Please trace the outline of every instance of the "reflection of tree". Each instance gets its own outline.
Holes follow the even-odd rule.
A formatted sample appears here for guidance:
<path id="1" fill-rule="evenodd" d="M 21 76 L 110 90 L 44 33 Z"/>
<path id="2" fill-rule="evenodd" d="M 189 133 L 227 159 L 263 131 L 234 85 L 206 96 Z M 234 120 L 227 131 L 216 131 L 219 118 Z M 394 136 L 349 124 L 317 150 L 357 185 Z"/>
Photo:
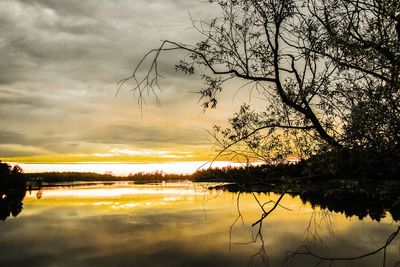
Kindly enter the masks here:
<path id="1" fill-rule="evenodd" d="M 265 245 L 262 232 L 263 222 L 278 206 L 287 209 L 287 208 L 279 204 L 287 192 L 288 186 L 276 201 L 275 201 L 271 199 L 263 203 L 259 200 L 254 193 L 254 191 L 252 194 L 263 213 L 262 213 L 261 217 L 257 221 L 252 224 L 253 227 L 258 225 L 258 229 L 256 234 L 252 242 L 257 242 L 257 240 L 260 240 L 261 244 L 259 251 L 251 257 L 249 263 L 253 263 L 254 259 L 258 256 L 260 257 L 265 265 L 265 266 L 269 266 L 268 256 L 265 249 Z M 264 208 L 269 204 L 273 204 L 273 206 L 269 209 Z"/>
<path id="2" fill-rule="evenodd" d="M 22 211 L 23 207 L 23 202 L 22 202 L 25 196 L 26 191 L 25 188 L 19 188 L 21 189 L 16 189 L 0 190 L 0 196 L 1 194 L 0 203 L 0 219 L 4 221 L 6 219 L 11 215 L 15 217 Z"/>
<path id="3" fill-rule="evenodd" d="M 329 261 L 331 265 L 333 262 L 340 261 L 346 261 L 357 260 L 371 256 L 383 251 L 383 266 L 386 266 L 386 252 L 388 247 L 397 236 L 399 234 L 400 230 L 400 226 L 398 226 L 397 230 L 390 235 L 386 241 L 384 245 L 373 251 L 363 254 L 357 256 L 341 257 L 327 257 L 316 254 L 317 253 L 312 252 L 310 248 L 304 245 L 302 246 L 297 250 L 289 253 L 288 258 L 292 259 L 297 256 L 302 255 L 306 255 L 311 256 L 319 260 L 318 264 L 317 265 L 325 261 Z M 397 262 L 395 266 L 399 265 L 398 264 Z"/>
<path id="4" fill-rule="evenodd" d="M 287 188 L 280 196 L 277 201 L 270 200 L 264 203 L 261 203 L 255 195 L 253 192 L 253 195 L 256 201 L 260 207 L 262 209 L 263 213 L 261 216 L 261 218 L 251 225 L 254 226 L 258 224 L 261 226 L 259 227 L 261 227 L 263 220 L 277 208 L 277 206 L 280 206 L 280 204 L 279 204 L 282 199 L 287 192 Z M 274 203 L 273 207 L 267 211 L 264 207 L 270 203 Z"/>
<path id="5" fill-rule="evenodd" d="M 252 195 L 262 211 L 262 215 L 257 221 L 252 224 L 252 227 L 257 226 L 256 234 L 252 234 L 252 238 L 249 242 L 241 243 L 236 243 L 242 245 L 251 244 L 255 244 L 260 242 L 260 246 L 258 251 L 250 257 L 249 261 L 248 266 L 253 266 L 253 265 L 258 257 L 265 266 L 269 266 L 269 260 L 268 255 L 266 251 L 264 239 L 262 231 L 263 227 L 263 223 L 264 219 L 266 219 L 268 215 L 272 213 L 278 206 L 287 209 L 287 208 L 279 204 L 282 199 L 287 191 L 287 187 L 276 201 L 271 199 L 265 202 L 260 201 L 260 200 L 253 191 Z M 231 252 L 232 238 L 232 230 L 234 226 L 240 219 L 243 225 L 243 217 L 239 207 L 240 199 L 241 192 L 239 192 L 236 199 L 237 211 L 237 216 L 234 221 L 230 227 L 229 233 L 230 241 L 230 245 L 229 249 Z M 274 204 L 271 208 L 267 210 L 266 206 L 270 204 Z"/>
<path id="6" fill-rule="evenodd" d="M 374 220 L 379 221 L 386 216 L 386 211 L 390 212 L 394 220 L 396 221 L 400 219 L 400 209 L 398 201 L 398 196 L 394 195 L 388 195 L 376 194 L 369 192 L 359 192 L 355 193 L 336 191 L 331 193 L 314 191 L 310 192 L 293 193 L 293 195 L 298 195 L 304 203 L 309 202 L 314 207 L 318 206 L 322 208 L 330 211 L 344 213 L 347 217 L 356 216 L 360 219 L 362 219 L 368 216 Z"/>
<path id="7" fill-rule="evenodd" d="M 288 186 L 283 191 L 281 186 L 275 188 L 274 193 L 279 194 L 276 200 L 261 201 L 261 197 L 252 192 L 252 195 L 262 212 L 258 220 L 251 225 L 256 228 L 255 233 L 252 233 L 252 240 L 249 242 L 239 244 L 258 244 L 259 248 L 255 254 L 250 257 L 249 265 L 254 265 L 256 258 L 260 259 L 265 266 L 269 266 L 269 261 L 263 235 L 263 222 L 267 220 L 267 217 L 279 207 L 288 209 L 280 204 L 285 195 L 299 196 L 304 203 L 310 202 L 314 209 L 309 222 L 305 230 L 305 243 L 293 252 L 289 252 L 286 262 L 293 261 L 296 256 L 301 255 L 307 255 L 317 260 L 317 265 L 327 262 L 331 264 L 337 261 L 354 261 L 374 255 L 383 252 L 383 266 L 386 266 L 386 251 L 388 247 L 398 235 L 400 231 L 400 225 L 387 239 L 383 245 L 372 251 L 357 256 L 335 257 L 322 256 L 316 252 L 312 251 L 310 244 L 315 246 L 323 241 L 321 234 L 322 231 L 327 231 L 332 238 L 335 234 L 334 223 L 335 212 L 343 213 L 346 216 L 357 216 L 362 219 L 368 216 L 373 220 L 378 221 L 384 217 L 386 212 L 390 212 L 395 221 L 399 220 L 398 193 L 383 192 L 382 188 L 377 188 L 369 191 L 359 190 L 356 192 L 347 192 L 342 188 L 329 191 L 323 190 L 317 191 L 311 190 L 295 193 L 288 190 L 293 190 L 293 186 Z M 236 185 L 233 189 L 238 192 L 236 202 L 238 214 L 230 229 L 230 240 L 233 226 L 243 217 L 239 207 L 240 195 L 249 190 Z M 395 264 L 400 267 L 400 261 Z M 272 205 L 268 209 L 267 205 Z"/>
<path id="8" fill-rule="evenodd" d="M 400 201 L 399 186 L 391 184 L 387 185 L 371 183 L 373 184 L 362 185 L 358 183 L 354 185 L 340 184 L 336 182 L 334 186 L 330 185 L 329 186 L 323 183 L 314 185 L 304 184 L 297 185 L 294 183 L 288 187 L 287 194 L 294 197 L 299 196 L 303 203 L 310 203 L 313 208 L 319 207 L 323 210 L 327 210 L 332 212 L 341 213 L 348 217 L 357 216 L 360 220 L 368 216 L 373 220 L 380 221 L 389 212 L 395 221 L 400 220 Z M 229 185 L 224 185 L 219 188 L 233 192 L 273 192 L 279 194 L 282 192 L 282 182 L 275 185 L 267 185 L 259 187 L 258 185 L 243 187 L 237 184 Z"/>
<path id="9" fill-rule="evenodd" d="M 316 210 L 314 209 L 311 216 L 308 224 L 305 231 L 305 241 L 313 245 L 317 245 L 319 242 L 324 244 L 324 240 L 321 236 L 320 232 L 326 230 L 329 234 L 329 235 L 333 237 L 335 232 L 333 218 L 334 220 L 334 214 L 327 210 Z"/>
<path id="10" fill-rule="evenodd" d="M 26 191 L 26 187 L 22 169 L 17 165 L 12 168 L 11 166 L 7 164 L 0 161 L 0 219 L 3 220 L 7 219 L 11 215 L 15 217 L 22 211 L 23 207 L 23 200 L 25 196 Z"/>

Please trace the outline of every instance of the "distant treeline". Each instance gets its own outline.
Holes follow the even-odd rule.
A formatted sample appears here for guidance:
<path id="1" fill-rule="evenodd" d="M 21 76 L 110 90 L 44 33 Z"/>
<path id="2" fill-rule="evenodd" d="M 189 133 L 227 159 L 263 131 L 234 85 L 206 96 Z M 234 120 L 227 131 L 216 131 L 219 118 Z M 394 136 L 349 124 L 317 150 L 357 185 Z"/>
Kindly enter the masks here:
<path id="1" fill-rule="evenodd" d="M 24 174 L 26 181 L 31 182 L 36 182 L 38 181 L 46 183 L 69 182 L 84 181 L 88 182 L 95 181 L 132 181 L 138 183 L 144 183 L 164 181 L 177 181 L 188 180 L 198 182 L 225 182 L 252 183 L 280 179 L 283 177 L 295 177 L 299 176 L 301 172 L 301 168 L 299 164 L 282 164 L 280 165 L 250 165 L 238 167 L 233 167 L 229 166 L 220 168 L 211 168 L 199 170 L 192 174 L 167 174 L 163 172 L 144 173 L 144 172 L 137 173 L 126 176 L 120 176 L 109 173 L 102 174 L 87 172 L 54 172 L 28 173 Z"/>
<path id="2" fill-rule="evenodd" d="M 28 173 L 24 174 L 26 182 L 41 182 L 48 183 L 69 182 L 84 181 L 88 182 L 99 181 L 131 181 L 137 183 L 147 183 L 165 181 L 177 181 L 188 180 L 198 182 L 226 182 L 242 184 L 257 184 L 287 181 L 293 179 L 307 179 L 323 181 L 334 179 L 340 179 L 353 178 L 331 168 L 326 164 L 319 165 L 309 161 L 302 161 L 295 164 L 287 164 L 268 165 L 264 164 L 256 165 L 244 165 L 240 167 L 234 167 L 230 166 L 219 168 L 211 168 L 199 170 L 191 174 L 167 174 L 163 172 L 146 173 L 142 172 L 128 175 L 129 176 L 121 176 L 110 173 L 101 174 L 97 173 L 77 172 L 54 172 Z M 376 177 L 370 177 L 374 180 L 380 180 Z M 344 166 L 338 170 L 345 170 Z M 385 176 L 386 180 L 391 177 Z"/>
<path id="3" fill-rule="evenodd" d="M 302 164 L 298 163 L 296 164 L 288 164 L 268 165 L 264 164 L 256 165 L 245 165 L 241 167 L 233 167 L 229 166 L 220 168 L 210 168 L 197 171 L 191 175 L 191 180 L 201 182 L 234 182 L 242 184 L 245 183 L 257 183 L 265 181 L 272 181 L 279 180 L 283 178 L 296 177 L 300 177 L 302 174 Z"/>
<path id="4" fill-rule="evenodd" d="M 143 183 L 164 181 L 168 181 L 189 180 L 191 176 L 187 175 L 169 174 L 165 174 L 161 172 L 147 173 L 141 173 L 131 174 L 127 176 L 120 176 L 109 173 L 102 174 L 89 172 L 44 172 L 40 173 L 30 173 L 24 174 L 27 181 L 30 182 L 53 183 L 66 182 L 72 182 L 83 181 L 87 182 L 102 181 L 131 181 L 139 183 Z"/>
<path id="5" fill-rule="evenodd" d="M 82 181 L 90 182 L 99 181 L 131 181 L 137 183 L 147 183 L 165 181 L 178 181 L 187 180 L 199 182 L 224 182 L 235 183 L 243 185 L 267 185 L 271 183 L 276 183 L 302 180 L 305 182 L 325 181 L 339 179 L 361 180 L 366 179 L 377 181 L 382 180 L 399 180 L 400 168 L 400 157 L 376 160 L 373 155 L 367 155 L 371 162 L 367 165 L 358 163 L 366 161 L 364 153 L 349 155 L 344 153 L 339 156 L 327 154 L 323 157 L 310 158 L 294 164 L 286 163 L 271 165 L 262 164 L 258 165 L 244 165 L 241 167 L 233 167 L 211 168 L 199 170 L 192 174 L 167 174 L 163 172 L 146 173 L 142 172 L 128 175 L 129 176 L 120 176 L 109 173 L 101 174 L 97 173 L 69 172 L 53 172 L 31 173 L 22 174 L 26 182 L 45 183 L 71 182 Z M 11 173 L 13 169 L 8 165 L 3 163 L 4 168 Z M 377 163 L 382 167 L 380 174 L 372 169 L 378 169 Z M 22 173 L 22 169 L 16 166 L 15 174 Z M 341 161 L 336 159 L 341 157 Z"/>

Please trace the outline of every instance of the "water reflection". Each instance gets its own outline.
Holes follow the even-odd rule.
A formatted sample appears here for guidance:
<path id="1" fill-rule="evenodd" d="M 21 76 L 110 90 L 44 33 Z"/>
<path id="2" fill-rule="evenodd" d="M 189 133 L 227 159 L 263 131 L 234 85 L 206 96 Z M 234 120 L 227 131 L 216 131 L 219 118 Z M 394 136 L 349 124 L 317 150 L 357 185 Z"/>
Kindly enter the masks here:
<path id="1" fill-rule="evenodd" d="M 5 252 L 0 257 L 0 266 L 206 266 L 246 266 L 250 263 L 254 266 L 284 266 L 313 266 L 319 263 L 323 266 L 382 266 L 382 250 L 373 255 L 353 261 L 332 261 L 331 258 L 357 256 L 376 250 L 387 243 L 389 236 L 399 227 L 388 215 L 378 222 L 364 216 L 362 221 L 348 213 L 341 215 L 340 205 L 335 205 L 336 212 L 331 212 L 320 204 L 309 204 L 315 198 L 286 193 L 278 202 L 281 195 L 272 193 L 240 193 L 205 190 L 203 186 L 195 184 L 166 184 L 162 185 L 132 185 L 84 186 L 69 188 L 55 188 L 27 193 L 24 200 L 25 208 L 18 218 L 0 223 L 1 242 L 0 250 Z M 386 266 L 393 266 L 399 259 L 399 238 L 393 237 L 386 250 Z M 258 224 L 251 226 L 275 206 L 274 210 Z M 39 191 L 42 198 L 37 198 Z"/>
<path id="2" fill-rule="evenodd" d="M 330 211 L 343 213 L 348 217 L 357 216 L 360 220 L 368 216 L 374 220 L 379 221 L 385 217 L 389 213 L 395 221 L 400 220 L 400 202 L 399 196 L 393 195 L 385 195 L 379 194 L 377 195 L 366 192 L 362 193 L 353 193 L 336 191 L 332 193 L 320 192 L 309 192 L 293 193 L 292 195 L 300 197 L 304 203 L 309 202 L 313 207 L 317 206 Z"/>
<path id="3" fill-rule="evenodd" d="M 278 197 L 274 200 L 263 202 L 259 201 L 256 195 L 252 193 L 262 212 L 260 218 L 251 225 L 259 227 L 251 242 L 260 244 L 260 248 L 250 259 L 251 264 L 257 256 L 265 265 L 269 267 L 269 257 L 266 251 L 263 230 L 263 221 L 278 207 L 286 208 L 279 203 L 286 194 L 295 197 L 299 197 L 304 205 L 310 204 L 313 210 L 304 233 L 305 238 L 296 250 L 288 250 L 285 259 L 285 264 L 289 263 L 293 264 L 296 257 L 313 261 L 315 265 L 340 266 L 364 266 L 372 261 L 371 257 L 380 254 L 382 259 L 379 266 L 388 266 L 388 251 L 394 251 L 391 243 L 396 243 L 394 249 L 399 246 L 398 236 L 400 231 L 400 225 L 396 222 L 397 227 L 392 233 L 388 233 L 386 240 L 382 240 L 381 245 L 374 241 L 375 246 L 356 253 L 350 249 L 345 253 L 340 253 L 338 249 L 331 250 L 326 242 L 326 236 L 335 240 L 336 230 L 335 216 L 339 213 L 350 219 L 356 217 L 362 222 L 368 221 L 367 217 L 378 222 L 390 215 L 393 223 L 399 220 L 400 208 L 400 195 L 396 187 L 392 188 L 381 186 L 366 190 L 362 187 L 353 188 L 344 187 L 331 188 L 323 190 L 315 190 L 319 187 L 299 189 L 295 184 L 272 186 L 267 190 L 262 186 L 256 187 L 258 192 L 269 194 L 274 191 Z M 244 192 L 251 192 L 248 187 L 243 187 L 235 183 L 214 187 L 240 194 Z M 395 257 L 391 259 L 395 266 L 400 266 L 400 260 Z M 356 236 L 354 232 L 349 232 L 348 240 Z M 269 209 L 264 208 L 268 203 L 272 205 Z M 374 236 L 369 234 L 370 240 L 374 240 Z M 241 217 L 240 211 L 238 216 L 234 223 Z M 323 238 L 323 231 L 329 233 Z M 399 254 L 397 249 L 395 256 Z M 398 188 L 399 184 L 394 184 Z M 343 238 L 342 242 L 347 240 Z"/>
<path id="4" fill-rule="evenodd" d="M 382 219 L 389 213 L 395 222 L 400 220 L 400 187 L 399 183 L 386 185 L 380 184 L 377 186 L 359 186 L 358 184 L 350 186 L 347 184 L 336 186 L 321 190 L 318 186 L 309 187 L 305 186 L 302 189 L 295 185 L 291 185 L 287 186 L 287 194 L 295 197 L 298 196 L 304 204 L 310 203 L 313 208 L 317 207 L 322 209 L 326 209 L 332 212 L 342 213 L 348 217 L 357 216 L 360 220 L 368 217 L 379 222 Z M 232 192 L 248 192 L 253 190 L 234 184 L 226 184 L 216 188 Z M 285 186 L 280 185 L 276 186 L 272 185 L 267 188 L 258 187 L 254 191 L 267 193 L 272 192 L 279 194 L 284 191 Z"/>
<path id="5" fill-rule="evenodd" d="M 347 253 L 346 256 L 335 254 L 337 250 L 329 251 L 322 251 L 320 245 L 324 248 L 328 248 L 327 244 L 319 231 L 327 231 L 332 239 L 336 233 L 333 213 L 325 208 L 318 211 L 315 204 L 312 204 L 313 211 L 305 232 L 305 238 L 302 244 L 294 251 L 288 251 L 285 259 L 285 263 L 293 263 L 295 258 L 303 256 L 316 260 L 316 266 L 325 263 L 331 266 L 335 263 L 347 262 L 348 263 L 352 261 L 356 262 L 363 259 L 367 259 L 383 251 L 382 263 L 381 266 L 386 266 L 387 258 L 387 252 L 389 247 L 399 234 L 400 230 L 400 225 L 398 225 L 396 230 L 389 235 L 384 243 L 381 245 L 374 244 L 379 248 L 367 250 L 363 253 L 353 256 Z M 266 251 L 263 230 L 263 223 L 268 217 L 277 207 L 281 207 L 290 210 L 281 205 L 282 200 L 288 192 L 289 186 L 279 196 L 276 200 L 270 200 L 266 202 L 261 202 L 255 194 L 252 194 L 263 213 L 258 220 L 251 225 L 259 227 L 251 243 L 260 243 L 260 248 L 255 254 L 250 257 L 249 262 L 251 266 L 255 258 L 259 257 L 266 266 L 269 266 L 269 259 Z M 269 204 L 273 204 L 268 210 L 264 207 Z M 400 265 L 400 261 L 397 261 L 394 266 Z M 378 221 L 385 217 L 380 215 Z M 238 219 L 242 216 L 239 210 Z M 360 219 L 365 216 L 357 215 Z M 237 218 L 231 227 L 238 221 Z M 307 203 L 303 198 L 303 203 Z M 345 213 L 346 217 L 350 216 Z M 355 266 L 359 266 L 357 262 Z M 237 198 L 239 199 L 240 193 Z M 297 194 L 291 194 L 292 196 Z"/>
<path id="6" fill-rule="evenodd" d="M 373 256 L 383 251 L 382 262 L 381 266 L 386 266 L 387 257 L 387 253 L 388 249 L 392 242 L 396 239 L 399 234 L 400 230 L 400 226 L 398 226 L 397 230 L 390 234 L 385 243 L 376 249 L 371 251 L 366 252 L 363 254 L 355 256 L 326 256 L 322 254 L 318 254 L 318 252 L 315 252 L 306 245 L 300 246 L 297 250 L 293 252 L 289 252 L 287 259 L 289 261 L 293 261 L 295 257 L 302 256 L 308 256 L 318 260 L 318 265 L 324 262 L 328 262 L 330 267 L 335 262 L 341 262 L 346 261 L 344 262 L 356 261 Z M 393 266 L 398 266 L 400 263 L 398 260 Z"/>
<path id="7" fill-rule="evenodd" d="M 5 220 L 12 215 L 12 216 L 16 217 L 19 213 L 20 214 L 23 208 L 23 200 L 25 196 L 26 192 L 25 188 L 0 188 L 0 220 Z"/>

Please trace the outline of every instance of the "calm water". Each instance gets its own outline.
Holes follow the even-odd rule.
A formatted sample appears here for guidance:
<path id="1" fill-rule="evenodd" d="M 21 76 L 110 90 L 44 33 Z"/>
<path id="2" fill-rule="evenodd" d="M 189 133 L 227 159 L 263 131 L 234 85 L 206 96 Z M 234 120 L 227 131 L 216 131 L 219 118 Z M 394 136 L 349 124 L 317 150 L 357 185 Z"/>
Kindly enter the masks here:
<path id="1" fill-rule="evenodd" d="M 250 265 L 257 266 L 313 266 L 319 263 L 323 266 L 391 266 L 400 265 L 400 237 L 392 235 L 392 242 L 385 248 L 386 255 L 384 263 L 384 249 L 370 256 L 352 260 L 337 260 L 319 259 L 316 257 L 355 257 L 372 252 L 383 246 L 400 225 L 388 214 L 379 223 L 367 216 L 362 220 L 355 216 L 350 217 L 306 204 L 298 197 L 285 195 L 275 210 L 265 218 L 261 228 L 250 226 L 260 218 L 262 211 L 257 201 L 265 204 L 264 209 L 268 211 L 273 205 L 280 195 L 272 194 L 243 194 L 207 190 L 199 184 L 185 183 L 146 185 L 119 184 L 66 187 L 27 192 L 23 202 L 23 210 L 15 217 L 10 217 L 0 222 L 1 244 L 0 266 L 246 266 Z M 313 253 L 293 256 L 293 251 Z"/>

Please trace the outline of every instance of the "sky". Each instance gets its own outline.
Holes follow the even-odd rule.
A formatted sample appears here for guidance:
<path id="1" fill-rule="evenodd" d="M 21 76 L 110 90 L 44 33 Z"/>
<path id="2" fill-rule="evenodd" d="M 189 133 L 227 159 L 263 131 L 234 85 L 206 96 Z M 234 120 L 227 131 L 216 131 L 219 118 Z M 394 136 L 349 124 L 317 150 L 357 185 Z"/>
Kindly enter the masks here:
<path id="1" fill-rule="evenodd" d="M 72 0 L 1 0 L 0 5 L 0 141 L 0 159 L 5 161 L 42 163 L 65 162 L 149 162 L 212 160 L 213 146 L 207 131 L 215 124 L 224 124 L 243 102 L 245 95 L 234 96 L 234 85 L 226 90 L 217 109 L 203 112 L 197 93 L 203 85 L 199 77 L 189 77 L 175 71 L 174 66 L 185 54 L 179 53 L 167 53 L 162 55 L 159 62 L 161 73 L 166 77 L 161 81 L 160 106 L 150 97 L 146 98 L 146 103 L 141 110 L 128 85 L 123 87 L 116 97 L 116 86 L 118 81 L 130 75 L 138 62 L 147 51 L 160 45 L 161 41 L 167 39 L 190 44 L 200 40 L 200 36 L 191 26 L 190 17 L 206 20 L 218 15 L 218 8 L 207 1 L 191 0 L 131 0 L 109 1 L 94 0 L 90 1 Z"/>

